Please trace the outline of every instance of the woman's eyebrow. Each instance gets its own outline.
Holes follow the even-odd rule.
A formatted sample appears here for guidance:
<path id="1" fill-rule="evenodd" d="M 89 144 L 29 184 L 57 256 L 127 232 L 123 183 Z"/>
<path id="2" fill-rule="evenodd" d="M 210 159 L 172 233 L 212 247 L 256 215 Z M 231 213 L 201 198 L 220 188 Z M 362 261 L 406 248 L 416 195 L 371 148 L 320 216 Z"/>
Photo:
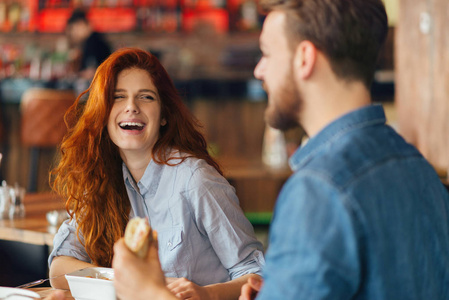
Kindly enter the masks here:
<path id="1" fill-rule="evenodd" d="M 157 95 L 157 92 L 151 89 L 140 89 L 139 92 L 145 92 L 154 93 L 152 94 Z"/>
<path id="2" fill-rule="evenodd" d="M 141 93 L 151 93 L 155 95 L 156 96 L 157 96 L 157 92 L 151 89 L 139 89 L 138 92 Z M 115 93 L 121 92 L 125 92 L 126 94 L 127 90 L 125 89 L 115 89 Z"/>

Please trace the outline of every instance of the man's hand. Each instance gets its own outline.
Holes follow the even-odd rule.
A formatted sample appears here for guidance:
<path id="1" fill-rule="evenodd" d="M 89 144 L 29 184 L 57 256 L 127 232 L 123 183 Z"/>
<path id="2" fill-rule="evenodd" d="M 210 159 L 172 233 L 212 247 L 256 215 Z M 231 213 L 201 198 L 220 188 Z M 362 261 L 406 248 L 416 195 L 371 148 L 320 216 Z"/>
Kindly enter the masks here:
<path id="1" fill-rule="evenodd" d="M 45 300 L 65 300 L 66 298 L 63 291 L 56 291 L 52 292 L 49 296 L 44 299 Z"/>
<path id="2" fill-rule="evenodd" d="M 158 252 L 157 241 L 151 243 L 147 255 L 145 259 L 140 258 L 128 249 L 122 238 L 114 246 L 114 255 L 112 263 L 114 270 L 114 284 L 116 291 L 117 297 L 123 300 L 174 299 L 174 297 L 168 290 L 165 285 L 165 278 L 159 261 Z"/>
<path id="3" fill-rule="evenodd" d="M 205 300 L 209 299 L 209 295 L 206 288 L 199 286 L 188 280 L 184 278 L 170 278 L 167 282 L 167 287 L 173 295 L 174 294 L 178 299 L 201 300 Z"/>
<path id="4" fill-rule="evenodd" d="M 242 286 L 241 293 L 239 300 L 251 300 L 255 299 L 263 284 L 263 280 L 258 278 L 252 277 L 250 277 L 247 283 Z"/>

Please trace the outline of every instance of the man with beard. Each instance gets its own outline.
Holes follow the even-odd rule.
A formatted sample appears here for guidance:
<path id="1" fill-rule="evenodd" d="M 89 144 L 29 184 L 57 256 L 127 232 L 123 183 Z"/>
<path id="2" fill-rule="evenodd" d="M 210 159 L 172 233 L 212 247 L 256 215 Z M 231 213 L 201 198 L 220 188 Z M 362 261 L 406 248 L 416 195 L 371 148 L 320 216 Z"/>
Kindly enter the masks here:
<path id="1" fill-rule="evenodd" d="M 254 72 L 255 77 L 263 81 L 269 98 L 265 118 L 270 126 L 284 130 L 300 125 L 309 136 L 308 142 L 297 149 L 289 161 L 294 173 L 285 184 L 277 201 L 272 222 L 263 281 L 251 280 L 242 288 L 241 300 L 252 299 L 257 295 L 257 299 L 420 299 L 447 300 L 449 295 L 449 197 L 434 170 L 415 148 L 407 143 L 386 123 L 383 107 L 371 104 L 370 88 L 379 51 L 387 34 L 387 16 L 381 0 L 261 0 L 262 5 L 268 12 L 260 38 L 260 44 L 263 55 Z M 152 245 L 144 262 L 133 255 L 120 240 L 114 247 L 115 286 L 120 299 L 170 299 L 157 258 L 157 247 Z"/>
<path id="2" fill-rule="evenodd" d="M 266 122 L 273 127 L 283 130 L 300 125 L 309 137 L 308 142 L 297 150 L 289 160 L 294 173 L 284 186 L 278 198 L 272 222 L 263 283 L 253 280 L 243 287 L 240 299 L 251 299 L 259 291 L 257 299 L 449 299 L 449 196 L 432 167 L 413 146 L 406 143 L 386 122 L 382 107 L 371 103 L 370 90 L 379 51 L 387 34 L 387 16 L 381 0 L 269 0 L 262 4 L 268 12 L 260 38 L 262 57 L 254 71 L 255 77 L 263 81 L 268 95 L 268 105 L 265 115 Z"/>

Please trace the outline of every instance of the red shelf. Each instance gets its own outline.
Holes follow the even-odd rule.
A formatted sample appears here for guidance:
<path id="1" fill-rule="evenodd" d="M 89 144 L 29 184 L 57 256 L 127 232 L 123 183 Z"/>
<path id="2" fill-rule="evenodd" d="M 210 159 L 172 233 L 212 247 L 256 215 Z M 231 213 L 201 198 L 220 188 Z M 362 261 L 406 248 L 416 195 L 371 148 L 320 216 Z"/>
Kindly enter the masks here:
<path id="1" fill-rule="evenodd" d="M 154 32 L 174 32 L 179 31 L 192 32 L 197 26 L 209 26 L 219 33 L 236 30 L 241 32 L 246 30 L 241 24 L 241 6 L 246 0 L 225 0 L 218 8 L 215 0 L 116 0 L 116 6 L 102 6 L 112 2 L 102 0 L 92 0 L 92 6 L 86 8 L 88 12 L 88 18 L 96 31 L 103 32 L 125 32 L 139 30 Z M 12 21 L 6 21 L 0 24 L 0 32 L 33 32 L 60 33 L 64 32 L 68 18 L 73 10 L 80 2 L 76 0 L 37 0 L 11 0 L 20 5 L 22 12 L 28 12 L 28 17 L 20 21 L 16 18 Z"/>
<path id="2" fill-rule="evenodd" d="M 49 8 L 41 10 L 38 14 L 37 21 L 37 30 L 40 32 L 59 33 L 64 31 L 66 26 L 67 21 L 71 14 L 72 9 L 66 8 Z"/>
<path id="3" fill-rule="evenodd" d="M 200 10 L 185 10 L 182 15 L 182 29 L 187 32 L 190 32 L 194 30 L 196 26 L 204 26 L 204 24 L 212 25 L 216 32 L 221 33 L 229 31 L 229 15 L 227 9 L 202 9 Z"/>
<path id="4" fill-rule="evenodd" d="M 88 14 L 88 18 L 92 25 L 94 29 L 100 32 L 125 32 L 134 30 L 136 27 L 136 13 L 135 9 L 131 8 L 91 8 Z"/>
<path id="5" fill-rule="evenodd" d="M 95 30 L 101 32 L 125 32 L 134 30 L 136 25 L 136 13 L 134 9 L 130 8 L 91 8 L 88 13 L 87 17 Z M 68 8 L 48 8 L 40 11 L 38 17 L 38 31 L 43 32 L 56 33 L 60 33 L 64 31 L 66 26 L 67 21 L 74 9 Z"/>

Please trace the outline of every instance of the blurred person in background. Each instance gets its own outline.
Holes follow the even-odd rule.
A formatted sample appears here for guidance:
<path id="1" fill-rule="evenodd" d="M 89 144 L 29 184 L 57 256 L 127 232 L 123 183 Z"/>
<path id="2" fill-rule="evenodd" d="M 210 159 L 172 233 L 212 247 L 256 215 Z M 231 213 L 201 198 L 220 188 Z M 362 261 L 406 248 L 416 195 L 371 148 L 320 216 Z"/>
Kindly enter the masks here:
<path id="1" fill-rule="evenodd" d="M 75 9 L 67 21 L 66 32 L 70 45 L 75 48 L 70 55 L 73 62 L 74 71 L 77 77 L 75 85 L 75 89 L 78 94 L 87 89 L 95 73 L 96 69 L 111 53 L 111 47 L 108 42 L 102 34 L 94 31 L 88 19 L 85 11 L 81 9 Z"/>

